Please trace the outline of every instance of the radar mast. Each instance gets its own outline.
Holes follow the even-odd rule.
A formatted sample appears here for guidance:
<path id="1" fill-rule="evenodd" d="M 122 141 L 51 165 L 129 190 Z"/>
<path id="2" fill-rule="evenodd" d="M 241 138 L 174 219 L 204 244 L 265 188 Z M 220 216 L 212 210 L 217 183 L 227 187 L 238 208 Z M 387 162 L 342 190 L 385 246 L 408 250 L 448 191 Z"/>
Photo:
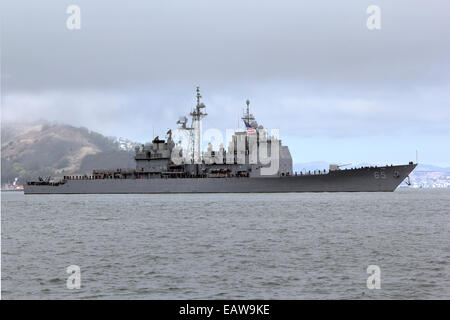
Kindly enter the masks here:
<path id="1" fill-rule="evenodd" d="M 245 111 L 243 118 L 242 116 L 242 120 L 250 125 L 251 121 L 254 121 L 255 119 L 255 117 L 250 113 L 249 108 L 250 101 L 247 98 L 246 103 L 246 113 Z"/>
<path id="2" fill-rule="evenodd" d="M 200 89 L 197 85 L 196 92 L 197 104 L 194 110 L 190 114 L 192 118 L 192 123 L 191 127 L 194 129 L 191 132 L 192 154 L 192 163 L 201 163 L 201 119 L 207 116 L 207 113 L 201 110 L 206 108 L 205 104 L 200 101 L 202 97 L 200 93 Z"/>

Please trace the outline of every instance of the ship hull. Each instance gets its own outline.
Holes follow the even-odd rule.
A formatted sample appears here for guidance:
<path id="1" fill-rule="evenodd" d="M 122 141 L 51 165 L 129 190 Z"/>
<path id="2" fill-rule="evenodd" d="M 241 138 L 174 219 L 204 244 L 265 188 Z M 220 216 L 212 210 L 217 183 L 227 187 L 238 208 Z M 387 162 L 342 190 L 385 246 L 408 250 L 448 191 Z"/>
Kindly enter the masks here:
<path id="1" fill-rule="evenodd" d="M 126 179 L 91 179 L 69 180 L 65 183 L 57 186 L 45 185 L 24 185 L 24 194 L 125 194 L 129 193 L 136 194 L 179 193 L 278 193 L 301 192 L 392 192 L 398 187 L 416 166 L 416 163 L 407 165 L 379 167 L 370 167 L 354 169 L 332 171 L 326 174 L 303 175 L 280 177 L 267 177 L 253 178 L 249 177 L 211 178 Z"/>

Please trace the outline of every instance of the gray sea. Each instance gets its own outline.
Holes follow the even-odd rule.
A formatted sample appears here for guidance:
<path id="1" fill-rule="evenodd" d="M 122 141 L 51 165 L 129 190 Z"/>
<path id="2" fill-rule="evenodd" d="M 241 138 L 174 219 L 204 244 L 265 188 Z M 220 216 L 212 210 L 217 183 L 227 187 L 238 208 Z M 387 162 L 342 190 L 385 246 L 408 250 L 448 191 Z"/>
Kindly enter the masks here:
<path id="1" fill-rule="evenodd" d="M 416 190 L 400 189 L 393 193 L 256 194 L 98 195 L 28 195 L 12 192 L 3 192 L 1 206 L 2 286 L 2 299 L 450 299 L 450 190 Z M 68 265 L 79 265 L 81 273 L 81 288 L 69 290 L 66 285 Z M 368 265 L 379 265 L 381 289 L 367 289 Z"/>

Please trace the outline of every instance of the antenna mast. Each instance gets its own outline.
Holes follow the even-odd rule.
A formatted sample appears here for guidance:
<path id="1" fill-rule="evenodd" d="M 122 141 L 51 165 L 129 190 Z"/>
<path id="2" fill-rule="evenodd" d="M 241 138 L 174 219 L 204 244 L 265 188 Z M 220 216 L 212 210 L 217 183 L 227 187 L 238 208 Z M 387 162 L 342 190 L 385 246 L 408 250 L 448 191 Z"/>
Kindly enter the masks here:
<path id="1" fill-rule="evenodd" d="M 200 89 L 197 85 L 196 92 L 197 104 L 194 110 L 190 114 L 192 118 L 192 123 L 191 127 L 194 129 L 191 132 L 192 154 L 192 163 L 201 163 L 201 119 L 207 115 L 207 113 L 203 112 L 202 109 L 205 109 L 206 106 L 200 101 L 202 97 L 200 93 Z"/>
<path id="2" fill-rule="evenodd" d="M 247 98 L 246 103 L 246 111 L 243 116 L 242 119 L 243 120 L 249 124 L 250 124 L 250 121 L 256 120 L 252 114 L 250 114 L 249 107 L 250 102 Z"/>

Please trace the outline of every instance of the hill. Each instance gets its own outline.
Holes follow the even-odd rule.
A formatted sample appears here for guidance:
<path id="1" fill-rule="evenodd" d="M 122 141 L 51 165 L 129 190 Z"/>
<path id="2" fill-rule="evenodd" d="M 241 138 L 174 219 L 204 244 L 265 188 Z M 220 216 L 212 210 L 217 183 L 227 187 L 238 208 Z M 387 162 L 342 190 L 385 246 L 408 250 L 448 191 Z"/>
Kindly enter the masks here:
<path id="1" fill-rule="evenodd" d="M 91 172 L 94 168 L 116 168 L 121 167 L 130 168 L 134 167 L 133 150 L 123 150 L 123 144 L 115 138 L 107 137 L 83 127 L 79 128 L 68 125 L 50 123 L 41 121 L 33 124 L 24 124 L 12 123 L 2 125 L 1 154 L 1 176 L 2 184 L 12 182 L 17 176 L 19 185 L 28 179 L 35 179 L 39 176 L 61 176 L 67 174 L 82 174 Z"/>

